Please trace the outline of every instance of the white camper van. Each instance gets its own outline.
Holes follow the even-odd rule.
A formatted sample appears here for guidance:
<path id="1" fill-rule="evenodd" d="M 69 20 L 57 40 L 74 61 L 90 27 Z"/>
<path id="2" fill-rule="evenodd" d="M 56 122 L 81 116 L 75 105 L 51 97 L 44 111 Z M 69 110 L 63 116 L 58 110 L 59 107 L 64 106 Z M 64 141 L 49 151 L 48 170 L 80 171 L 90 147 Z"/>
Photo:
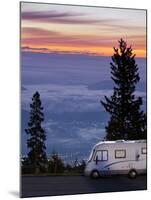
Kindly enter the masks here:
<path id="1" fill-rule="evenodd" d="M 141 174 L 146 173 L 146 159 L 147 153 L 146 140 L 124 141 L 126 140 L 119 140 L 115 141 L 102 141 L 95 145 L 92 150 L 90 154 L 90 156 L 87 162 L 84 173 L 86 176 L 90 176 L 93 178 L 97 178 L 102 175 L 109 175 L 128 174 L 129 178 L 134 178 L 138 175 L 136 174 Z"/>

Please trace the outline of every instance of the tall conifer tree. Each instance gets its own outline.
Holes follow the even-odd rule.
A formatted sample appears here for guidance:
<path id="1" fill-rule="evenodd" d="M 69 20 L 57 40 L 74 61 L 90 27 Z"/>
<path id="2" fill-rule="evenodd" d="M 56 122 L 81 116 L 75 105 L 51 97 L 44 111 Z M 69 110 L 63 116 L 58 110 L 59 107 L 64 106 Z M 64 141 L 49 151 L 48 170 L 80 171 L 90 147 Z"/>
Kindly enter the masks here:
<path id="1" fill-rule="evenodd" d="M 34 167 L 34 172 L 36 173 L 42 171 L 43 171 L 46 166 L 47 162 L 47 158 L 45 150 L 46 150 L 45 142 L 46 138 L 46 133 L 44 129 L 41 124 L 44 120 L 44 115 L 42 111 L 43 109 L 40 98 L 40 94 L 37 92 L 36 91 L 32 98 L 32 102 L 30 105 L 31 110 L 30 113 L 30 119 L 28 124 L 28 128 L 26 129 L 25 130 L 28 135 L 27 145 L 29 149 L 28 158 L 28 163 Z"/>
<path id="2" fill-rule="evenodd" d="M 118 48 L 114 48 L 114 54 L 112 57 L 112 62 L 110 63 L 111 67 L 111 78 L 114 82 L 115 85 L 113 89 L 113 95 L 109 97 L 105 96 L 105 101 L 100 101 L 106 110 L 110 115 L 110 119 L 106 128 L 107 133 L 106 138 L 107 140 L 128 139 L 132 140 L 135 139 L 146 139 L 146 115 L 141 109 L 142 101 L 142 97 L 135 96 L 135 91 L 136 85 L 140 79 L 138 71 L 138 67 L 135 61 L 135 54 L 133 54 L 131 46 L 127 48 L 127 43 L 122 39 L 120 39 Z"/>

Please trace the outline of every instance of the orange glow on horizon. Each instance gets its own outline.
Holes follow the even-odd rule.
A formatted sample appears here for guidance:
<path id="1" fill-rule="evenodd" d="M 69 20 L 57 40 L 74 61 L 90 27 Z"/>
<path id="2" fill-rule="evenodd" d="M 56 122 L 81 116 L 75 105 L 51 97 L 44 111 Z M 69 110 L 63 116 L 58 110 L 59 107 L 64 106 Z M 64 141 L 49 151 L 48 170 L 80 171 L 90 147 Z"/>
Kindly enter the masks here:
<path id="1" fill-rule="evenodd" d="M 114 52 L 113 50 L 113 46 L 117 47 L 118 45 L 118 39 L 120 39 L 120 37 L 114 36 L 112 37 L 108 35 L 73 35 L 61 34 L 61 33 L 58 35 L 54 33 L 47 30 L 36 28 L 38 29 L 30 28 L 24 28 L 23 26 L 22 31 L 22 47 L 30 47 L 28 48 L 23 50 L 35 52 L 56 52 L 60 53 L 62 52 L 66 53 L 87 54 L 106 56 L 112 56 Z M 124 38 L 127 42 L 128 46 L 132 44 L 133 53 L 138 57 L 146 57 L 145 38 L 145 36 L 141 36 L 140 35 L 136 36 L 129 36 Z"/>
<path id="2" fill-rule="evenodd" d="M 83 54 L 87 54 L 99 56 L 112 56 L 114 52 L 113 47 L 99 47 L 90 47 L 88 51 L 88 47 L 76 47 L 66 46 L 68 47 L 62 46 L 47 46 L 41 45 L 39 46 L 35 45 L 27 49 L 22 50 L 25 51 L 37 52 L 46 53 L 56 52 L 60 53 Z M 135 55 L 136 53 L 136 57 L 146 57 L 146 50 L 144 49 L 134 49 L 133 52 Z M 23 47 L 29 46 L 28 44 L 24 44 Z"/>
<path id="3" fill-rule="evenodd" d="M 24 3 L 22 6 L 21 15 L 21 44 L 23 51 L 42 52 L 51 52 L 79 54 L 88 54 L 106 56 L 112 56 L 114 52 L 113 46 L 118 47 L 118 40 L 121 38 L 126 41 L 128 46 L 132 44 L 133 53 L 136 54 L 136 57 L 146 57 L 146 10 L 138 10 L 99 8 L 91 8 L 65 6 L 61 5 L 29 4 Z"/>

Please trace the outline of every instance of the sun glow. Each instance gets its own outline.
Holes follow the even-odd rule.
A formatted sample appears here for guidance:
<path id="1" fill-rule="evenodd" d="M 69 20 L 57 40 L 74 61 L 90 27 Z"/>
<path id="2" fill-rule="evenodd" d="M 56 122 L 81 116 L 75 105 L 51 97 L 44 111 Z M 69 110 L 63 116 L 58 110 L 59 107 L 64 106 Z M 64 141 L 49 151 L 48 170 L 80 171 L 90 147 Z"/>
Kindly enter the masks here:
<path id="1" fill-rule="evenodd" d="M 113 46 L 117 45 L 117 41 L 122 38 L 126 41 L 128 45 L 132 45 L 132 47 L 137 57 L 146 57 L 146 10 L 130 10 L 126 9 L 121 11 L 120 9 L 98 8 L 92 8 L 76 7 L 64 6 L 59 6 L 48 5 L 46 10 L 46 6 L 42 4 L 38 7 L 31 3 L 27 7 L 27 3 L 22 3 L 21 21 L 22 19 L 21 28 L 21 44 L 23 51 L 44 52 L 48 52 L 88 54 L 106 56 L 111 56 L 113 53 Z"/>

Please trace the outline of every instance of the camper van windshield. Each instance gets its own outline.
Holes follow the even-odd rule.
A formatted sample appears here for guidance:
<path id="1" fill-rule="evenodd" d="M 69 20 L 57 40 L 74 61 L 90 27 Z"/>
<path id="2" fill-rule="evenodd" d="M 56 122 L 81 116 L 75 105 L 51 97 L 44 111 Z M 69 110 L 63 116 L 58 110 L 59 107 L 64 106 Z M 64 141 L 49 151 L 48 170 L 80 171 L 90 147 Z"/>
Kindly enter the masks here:
<path id="1" fill-rule="evenodd" d="M 92 149 L 92 150 L 88 159 L 88 162 L 90 162 L 92 158 L 93 154 L 95 150 L 96 149 Z"/>

